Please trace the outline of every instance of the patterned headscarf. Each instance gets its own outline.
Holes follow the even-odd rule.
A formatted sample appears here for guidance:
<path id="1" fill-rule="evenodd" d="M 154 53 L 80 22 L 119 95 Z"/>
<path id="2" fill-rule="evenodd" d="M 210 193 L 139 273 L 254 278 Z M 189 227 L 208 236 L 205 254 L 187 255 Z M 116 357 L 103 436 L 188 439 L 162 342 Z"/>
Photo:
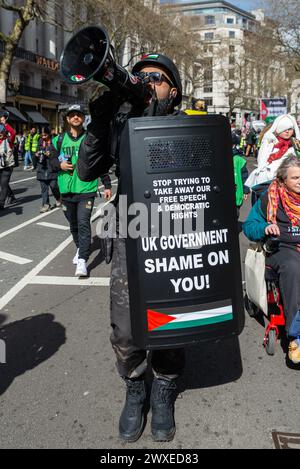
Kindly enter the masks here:
<path id="1" fill-rule="evenodd" d="M 274 224 L 276 223 L 276 218 L 278 209 L 279 201 L 281 201 L 284 210 L 286 214 L 291 222 L 293 226 L 300 226 L 300 195 L 293 192 L 288 191 L 285 185 L 276 180 L 270 185 L 268 192 L 267 222 Z"/>

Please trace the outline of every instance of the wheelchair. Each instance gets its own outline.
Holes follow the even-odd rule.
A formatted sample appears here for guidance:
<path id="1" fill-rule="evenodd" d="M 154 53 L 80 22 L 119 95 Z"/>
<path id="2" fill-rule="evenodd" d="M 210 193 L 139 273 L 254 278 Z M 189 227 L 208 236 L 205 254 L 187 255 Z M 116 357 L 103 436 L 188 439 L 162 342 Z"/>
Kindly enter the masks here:
<path id="1" fill-rule="evenodd" d="M 265 278 L 267 289 L 267 297 L 268 311 L 267 318 L 269 322 L 266 328 L 264 338 L 263 344 L 268 355 L 273 356 L 275 353 L 277 341 L 280 339 L 280 328 L 285 327 L 285 318 L 283 304 L 279 286 L 279 278 L 277 273 L 270 267 L 266 265 L 265 272 Z M 251 318 L 257 318 L 265 314 L 254 304 L 250 301 L 246 294 L 245 299 L 245 308 Z M 275 241 L 271 239 L 270 242 Z"/>

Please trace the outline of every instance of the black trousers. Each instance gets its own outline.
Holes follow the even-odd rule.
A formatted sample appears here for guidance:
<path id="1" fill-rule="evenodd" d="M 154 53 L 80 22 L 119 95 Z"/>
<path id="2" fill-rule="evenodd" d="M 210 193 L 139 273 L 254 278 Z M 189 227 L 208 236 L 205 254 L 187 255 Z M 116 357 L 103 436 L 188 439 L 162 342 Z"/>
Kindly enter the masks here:
<path id="1" fill-rule="evenodd" d="M 146 371 L 147 365 L 147 352 L 137 347 L 133 342 L 131 324 L 127 272 L 125 239 L 116 238 L 113 242 L 113 251 L 111 277 L 111 324 L 112 328 L 111 343 L 117 358 L 117 369 L 122 377 L 134 378 L 140 376 Z M 185 363 L 185 354 L 183 349 L 168 349 L 166 350 L 157 350 L 152 353 L 151 364 L 155 374 L 172 378 L 176 378 L 182 371 Z"/>
<path id="2" fill-rule="evenodd" d="M 87 261 L 89 257 L 90 253 L 91 241 L 91 223 L 90 221 L 94 204 L 95 197 L 91 197 L 77 201 L 71 201 L 64 199 L 62 199 L 64 213 L 70 225 L 70 230 L 72 234 L 73 238 L 75 244 L 79 250 L 79 258 Z"/>
<path id="3" fill-rule="evenodd" d="M 7 197 L 14 197 L 14 194 L 9 184 L 8 187 Z"/>
<path id="4" fill-rule="evenodd" d="M 4 206 L 7 196 L 10 195 L 9 189 L 9 182 L 13 171 L 13 167 L 9 167 L 0 170 L 0 186 L 1 190 L 0 195 L 0 205 Z"/>
<path id="5" fill-rule="evenodd" d="M 266 264 L 274 269 L 279 275 L 279 284 L 283 302 L 286 322 L 286 332 L 288 333 L 291 325 L 296 314 L 300 308 L 300 252 L 290 247 L 281 246 L 279 251 L 267 257 Z"/>
<path id="6" fill-rule="evenodd" d="M 37 168 L 37 164 L 38 160 L 35 154 L 35 152 L 31 152 L 31 157 L 32 161 L 33 169 L 36 169 Z"/>
<path id="7" fill-rule="evenodd" d="M 40 180 L 41 189 L 42 197 L 42 201 L 43 205 L 49 205 L 49 188 L 51 188 L 52 195 L 54 196 L 56 200 L 60 200 L 60 194 L 57 181 L 58 180 L 55 179 L 51 180 Z"/>

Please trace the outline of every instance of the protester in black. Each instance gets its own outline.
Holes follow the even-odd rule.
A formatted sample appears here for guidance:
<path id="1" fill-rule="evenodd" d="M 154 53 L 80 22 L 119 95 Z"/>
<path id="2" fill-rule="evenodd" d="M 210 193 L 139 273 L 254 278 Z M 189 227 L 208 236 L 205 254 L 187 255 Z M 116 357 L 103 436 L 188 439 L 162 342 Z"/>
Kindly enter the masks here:
<path id="1" fill-rule="evenodd" d="M 40 181 L 42 198 L 42 207 L 40 211 L 42 213 L 49 211 L 51 208 L 49 196 L 49 187 L 56 201 L 56 206 L 59 207 L 61 206 L 60 194 L 57 181 L 58 175 L 58 171 L 51 166 L 50 161 L 51 155 L 55 150 L 52 144 L 51 137 L 51 131 L 48 127 L 44 127 L 41 132 L 41 137 L 38 143 L 38 147 L 35 155 L 37 163 L 37 180 Z"/>
<path id="2" fill-rule="evenodd" d="M 174 106 L 180 104 L 182 97 L 182 87 L 178 71 L 174 63 L 168 58 L 159 54 L 151 54 L 143 57 L 133 68 L 133 72 L 149 79 L 149 89 L 152 99 L 143 105 L 133 106 L 130 111 L 126 113 L 118 112 L 118 104 L 111 91 L 106 93 L 91 104 L 90 109 L 92 121 L 88 128 L 87 137 L 80 150 L 77 168 L 80 178 L 84 180 L 91 180 L 103 172 L 107 171 L 113 161 L 111 157 L 112 152 L 115 158 L 117 169 L 116 174 L 120 176 L 117 197 L 122 194 L 122 177 L 119 166 L 119 145 L 125 124 L 130 117 L 153 116 L 161 116 L 174 114 Z M 140 436 L 143 430 L 144 418 L 144 409 L 146 398 L 145 373 L 147 365 L 147 352 L 138 348 L 132 341 L 125 244 L 123 238 L 115 238 L 113 244 L 111 283 L 111 321 L 112 329 L 111 342 L 117 358 L 117 368 L 127 387 L 126 401 L 119 422 L 119 432 L 122 439 L 129 442 L 136 441 Z M 157 441 L 171 441 L 175 435 L 174 404 L 176 390 L 176 380 L 184 366 L 184 351 L 180 349 L 154 351 L 152 355 L 152 366 L 154 374 L 150 399 L 152 414 L 151 426 L 153 439 Z"/>

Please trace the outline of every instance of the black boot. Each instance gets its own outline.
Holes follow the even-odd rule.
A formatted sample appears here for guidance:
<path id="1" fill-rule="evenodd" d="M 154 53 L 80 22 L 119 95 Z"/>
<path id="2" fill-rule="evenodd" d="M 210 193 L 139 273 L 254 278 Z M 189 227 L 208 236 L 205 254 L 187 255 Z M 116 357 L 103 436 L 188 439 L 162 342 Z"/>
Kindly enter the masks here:
<path id="1" fill-rule="evenodd" d="M 155 378 L 152 385 L 150 401 L 152 412 L 151 430 L 154 441 L 170 441 L 173 439 L 176 430 L 174 418 L 174 408 L 175 394 L 177 387 L 174 379 L 170 380 L 163 378 Z"/>
<path id="2" fill-rule="evenodd" d="M 124 378 L 127 388 L 126 399 L 119 423 L 119 433 L 121 438 L 129 442 L 134 442 L 138 440 L 142 433 L 144 424 L 144 405 L 146 398 L 146 388 L 144 378 L 132 379 Z"/>

